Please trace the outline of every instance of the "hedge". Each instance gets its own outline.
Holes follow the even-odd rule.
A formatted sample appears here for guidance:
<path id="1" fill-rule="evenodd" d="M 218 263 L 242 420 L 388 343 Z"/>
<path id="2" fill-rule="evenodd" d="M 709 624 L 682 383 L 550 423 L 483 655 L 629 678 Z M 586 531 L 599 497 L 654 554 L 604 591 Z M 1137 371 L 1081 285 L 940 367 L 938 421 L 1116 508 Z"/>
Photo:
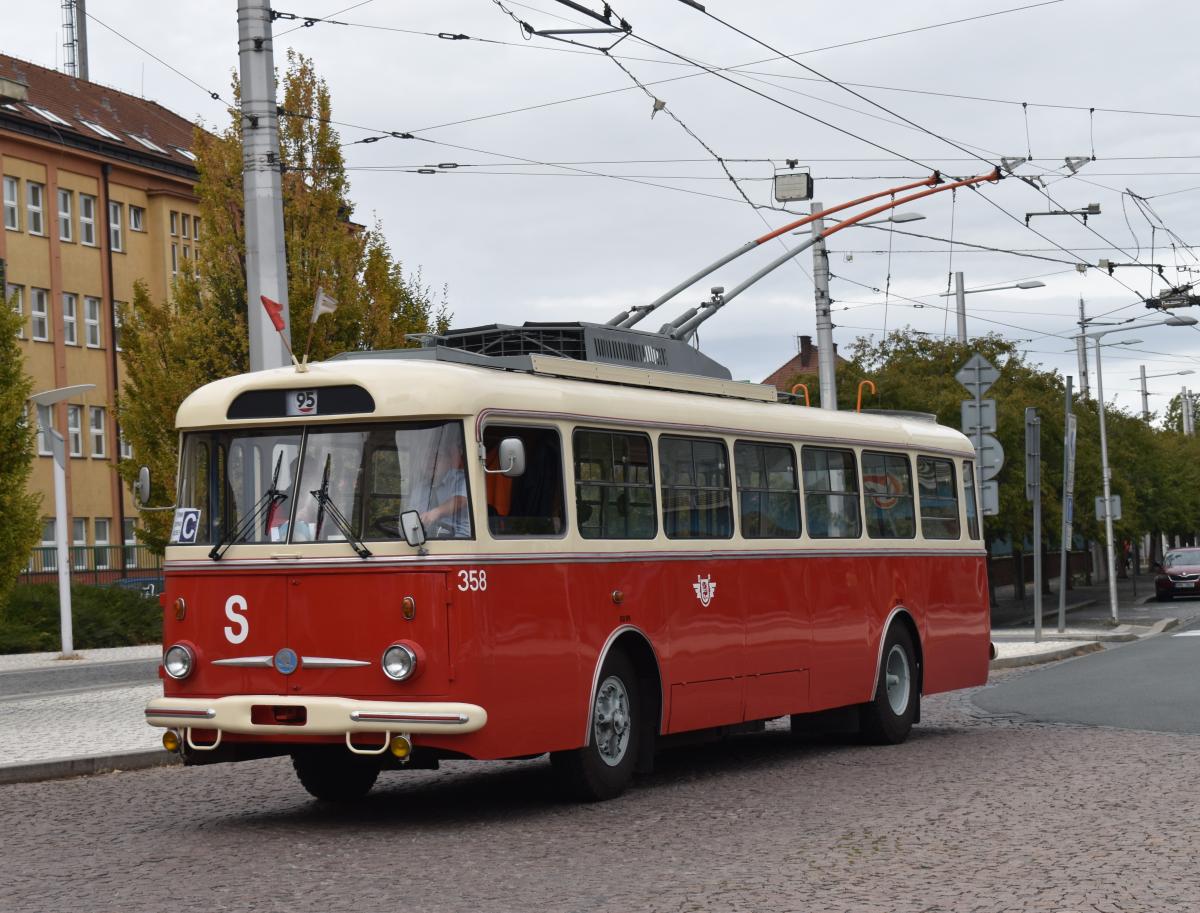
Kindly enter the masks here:
<path id="1" fill-rule="evenodd" d="M 162 615 L 157 599 L 146 597 L 137 592 L 119 588 L 73 585 L 72 592 L 73 643 L 78 650 L 156 643 L 162 640 Z M 0 613 L 0 654 L 57 651 L 61 646 L 58 589 L 53 583 L 15 586 Z"/>

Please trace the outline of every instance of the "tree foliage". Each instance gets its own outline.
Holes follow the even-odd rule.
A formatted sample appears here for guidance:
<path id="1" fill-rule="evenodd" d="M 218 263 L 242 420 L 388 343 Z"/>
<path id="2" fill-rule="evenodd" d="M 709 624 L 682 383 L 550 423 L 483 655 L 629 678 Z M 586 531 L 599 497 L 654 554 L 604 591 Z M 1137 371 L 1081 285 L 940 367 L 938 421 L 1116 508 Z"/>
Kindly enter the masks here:
<path id="1" fill-rule="evenodd" d="M 32 380 L 24 369 L 24 359 L 16 338 L 22 318 L 0 296 L 0 354 L 0 518 L 4 518 L 0 525 L 0 607 L 3 607 L 18 574 L 27 561 L 40 533 L 40 496 L 27 490 L 34 459 L 34 429 L 28 418 L 27 400 L 32 390 Z"/>
<path id="2" fill-rule="evenodd" d="M 307 58 L 290 50 L 281 88 L 280 153 L 292 345 L 298 356 L 303 351 L 318 286 L 339 302 L 337 311 L 318 320 L 312 339 L 313 361 L 344 351 L 409 346 L 406 335 L 448 325 L 444 289 L 438 303 L 419 275 L 408 276 L 390 251 L 378 221 L 369 228 L 353 223 L 349 186 L 327 86 Z M 175 411 L 188 393 L 207 382 L 249 370 L 241 114 L 231 109 L 229 123 L 220 133 L 197 129 L 193 145 L 200 177 L 196 186 L 202 229 L 195 274 L 182 269 L 167 301 L 153 301 L 141 285 L 122 315 L 125 378 L 118 407 L 123 429 L 140 462 L 151 466 L 157 504 L 168 504 L 175 475 L 177 439 L 173 430 Z M 161 549 L 169 532 L 170 515 L 147 513 L 142 538 Z M 137 474 L 134 461 L 121 468 L 128 482 Z"/>

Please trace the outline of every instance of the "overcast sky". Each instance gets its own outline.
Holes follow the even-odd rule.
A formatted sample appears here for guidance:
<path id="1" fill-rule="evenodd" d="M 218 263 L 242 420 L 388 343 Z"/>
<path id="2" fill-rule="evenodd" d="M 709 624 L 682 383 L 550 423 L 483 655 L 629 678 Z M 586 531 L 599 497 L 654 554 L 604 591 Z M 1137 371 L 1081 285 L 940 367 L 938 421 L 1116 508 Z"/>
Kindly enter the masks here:
<path id="1" fill-rule="evenodd" d="M 908 207 L 927 218 L 903 229 L 1047 258 L 987 252 L 866 228 L 848 230 L 830 240 L 838 345 L 907 325 L 933 334 L 955 333 L 954 315 L 944 311 L 950 272 L 962 269 L 969 289 L 1040 278 L 1045 288 L 968 295 L 969 331 L 1001 331 L 1049 368 L 1076 375 L 1072 335 L 1082 295 L 1089 316 L 1154 317 L 1139 301 L 1164 285 L 1145 267 L 1078 273 L 1077 260 L 1160 263 L 1170 284 L 1200 278 L 1196 249 L 1182 249 L 1155 218 L 1186 243 L 1200 243 L 1200 71 L 1195 50 L 1200 5 L 1184 0 L 1058 0 L 960 0 L 956 2 L 708 3 L 710 12 L 858 92 L 857 96 L 786 59 L 758 63 L 776 55 L 676 0 L 627 0 L 616 5 L 634 32 L 611 53 L 698 138 L 674 121 L 609 58 L 545 38 L 522 39 L 518 25 L 492 0 L 375 0 L 364 3 L 278 0 L 278 11 L 336 18 L 355 25 L 276 23 L 276 60 L 291 46 L 312 56 L 330 88 L 344 143 L 395 130 L 420 137 L 347 145 L 356 221 L 381 221 L 394 253 L 435 288 L 446 286 L 455 324 L 606 319 L 629 305 L 647 302 L 731 249 L 796 217 L 772 210 L 772 177 L 791 158 L 810 168 L 825 207 L 941 170 L 957 177 L 987 172 L 1000 156 L 1034 155 L 1017 173 L 1045 178 L 1048 195 L 1018 180 L 935 196 Z M 92 80 L 158 101 L 184 115 L 223 125 L 224 106 L 109 30 L 123 33 L 201 85 L 226 95 L 237 60 L 236 2 L 164 3 L 88 0 Z M 758 381 L 796 352 L 796 336 L 815 334 L 810 254 L 805 253 L 749 290 L 701 329 L 701 347 L 740 377 Z M 1126 408 L 1138 409 L 1138 364 L 1153 375 L 1200 367 L 1200 329 L 1158 327 L 1125 334 L 1142 343 L 1105 349 L 1106 393 Z M 3 52 L 51 67 L 63 60 L 59 3 L 44 0 L 6 8 Z M 651 330 L 704 297 L 716 283 L 731 288 L 783 249 L 775 242 L 723 268 L 645 321 Z M 505 2 L 506 8 L 538 29 L 581 27 L 586 18 L 553 0 Z M 1026 213 L 1101 204 L 1086 227 L 1065 216 L 1035 217 L 1026 229 Z M 1150 381 L 1152 409 L 1195 378 L 1171 376 Z M 755 209 L 742 199 L 704 145 L 726 160 Z M 724 71 L 736 86 L 637 39 Z M 1073 178 L 1063 159 L 1093 156 Z M 1149 214 L 1121 191 L 1149 198 Z M 459 163 L 429 176 L 415 168 Z M 812 115 L 807 118 L 742 86 Z M 438 32 L 488 41 L 438 39 Z"/>

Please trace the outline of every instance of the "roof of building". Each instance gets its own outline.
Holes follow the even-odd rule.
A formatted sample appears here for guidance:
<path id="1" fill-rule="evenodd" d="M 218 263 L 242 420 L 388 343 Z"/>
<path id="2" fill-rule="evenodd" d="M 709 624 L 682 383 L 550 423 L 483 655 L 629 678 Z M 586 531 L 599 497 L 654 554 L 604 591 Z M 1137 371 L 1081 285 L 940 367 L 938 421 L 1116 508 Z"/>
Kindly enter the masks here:
<path id="1" fill-rule="evenodd" d="M 815 376 L 818 372 L 818 350 L 809 337 L 803 335 L 800 339 L 800 349 L 795 356 L 784 363 L 763 380 L 763 384 L 773 386 L 784 392 L 790 392 L 792 379 L 799 375 L 809 374 Z M 834 344 L 835 363 L 840 364 L 848 363 L 846 359 L 839 355 Z"/>
<path id="2" fill-rule="evenodd" d="M 146 166 L 177 173 L 195 173 L 195 157 L 191 150 L 195 124 L 157 103 L 0 53 L 0 79 L 10 80 L 26 87 L 28 98 L 23 101 L 0 101 L 0 126 L 22 128 L 33 134 L 48 133 L 61 141 Z"/>

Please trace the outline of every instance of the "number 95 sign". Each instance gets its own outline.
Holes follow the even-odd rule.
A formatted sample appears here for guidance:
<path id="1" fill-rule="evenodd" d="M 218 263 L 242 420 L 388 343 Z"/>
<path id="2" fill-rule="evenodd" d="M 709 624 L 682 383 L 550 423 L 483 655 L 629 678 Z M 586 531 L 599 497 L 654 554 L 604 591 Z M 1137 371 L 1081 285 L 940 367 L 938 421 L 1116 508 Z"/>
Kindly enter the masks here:
<path id="1" fill-rule="evenodd" d="M 285 413 L 289 416 L 307 416 L 317 414 L 317 390 L 295 390 L 286 392 L 287 408 Z"/>

